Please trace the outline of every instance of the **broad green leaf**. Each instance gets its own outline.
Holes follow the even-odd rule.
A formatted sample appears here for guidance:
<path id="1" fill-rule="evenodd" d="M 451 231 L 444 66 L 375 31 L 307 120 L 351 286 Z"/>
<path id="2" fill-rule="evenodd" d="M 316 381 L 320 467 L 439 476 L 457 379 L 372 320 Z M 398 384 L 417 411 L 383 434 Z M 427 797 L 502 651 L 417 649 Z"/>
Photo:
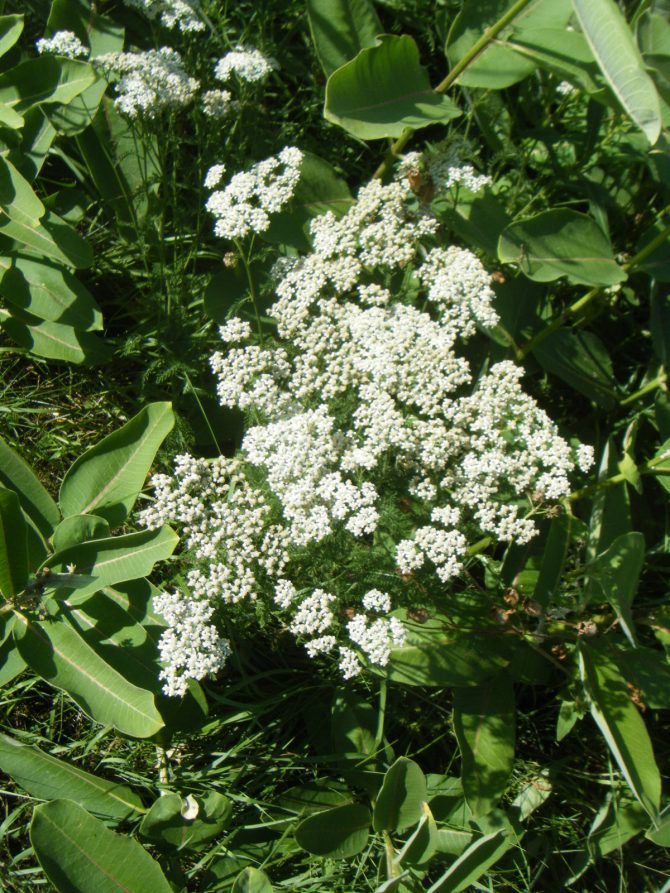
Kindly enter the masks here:
<path id="1" fill-rule="evenodd" d="M 218 835 L 229 823 L 232 816 L 232 803 L 227 797 L 213 790 L 201 797 L 188 796 L 185 800 L 177 793 L 168 793 L 160 796 L 153 804 L 141 823 L 140 833 L 155 844 L 172 851 L 199 849 L 205 842 Z"/>
<path id="2" fill-rule="evenodd" d="M 44 113 L 43 107 L 33 107 L 25 113 L 20 145 L 9 152 L 8 158 L 26 179 L 31 182 L 35 180 L 45 161 L 56 135 L 55 130 Z"/>
<path id="3" fill-rule="evenodd" d="M 463 791 L 474 817 L 488 814 L 503 795 L 508 785 L 514 761 L 515 737 L 515 704 L 513 687 L 509 678 L 502 673 L 482 686 L 456 689 L 454 695 L 454 727 L 461 754 Z"/>
<path id="4" fill-rule="evenodd" d="M 30 839 L 38 859 L 48 878 L 59 893 L 156 893 L 172 893 L 172 889 L 159 866 L 137 841 L 130 837 L 111 831 L 79 805 L 66 798 L 37 806 L 34 812 L 30 832 Z"/>
<path id="5" fill-rule="evenodd" d="M 598 812 L 589 831 L 584 849 L 572 862 L 571 867 L 572 874 L 567 883 L 572 884 L 583 874 L 592 863 L 616 850 L 620 850 L 625 844 L 648 826 L 649 819 L 644 810 L 637 802 L 627 799 L 622 799 L 617 802 L 609 795 L 606 801 Z"/>
<path id="6" fill-rule="evenodd" d="M 164 737 L 178 730 L 199 728 L 207 717 L 208 706 L 199 685 L 192 679 L 187 693 L 182 697 L 168 697 L 163 692 L 159 675 L 162 668 L 158 643 L 166 625 L 152 612 L 148 604 L 154 588 L 145 580 L 136 580 L 124 584 L 119 582 L 115 588 L 107 587 L 91 596 L 87 595 L 81 604 L 70 606 L 70 601 L 80 601 L 77 590 L 68 601 L 68 616 L 76 625 L 87 644 L 110 666 L 115 669 L 129 682 L 154 694 L 156 706 L 166 726 L 160 733 Z"/>
<path id="7" fill-rule="evenodd" d="M 440 214 L 444 214 L 451 228 L 458 236 L 477 249 L 482 249 L 492 256 L 496 254 L 499 236 L 512 221 L 503 204 L 487 190 L 482 194 L 469 193 L 466 189 L 459 189 L 457 203 L 452 208 L 452 201 L 444 202 L 444 211 L 440 206 L 439 198 L 435 200 L 433 207 Z"/>
<path id="8" fill-rule="evenodd" d="M 516 54 L 505 45 L 508 38 L 532 40 L 535 31 L 550 28 L 559 29 L 563 32 L 572 12 L 569 0 L 532 0 L 483 50 L 458 78 L 457 83 L 465 87 L 477 87 L 496 90 L 505 88 L 531 74 L 535 67 L 535 63 Z M 465 0 L 449 31 L 446 48 L 451 67 L 458 63 L 483 35 L 486 30 L 491 27 L 511 9 L 511 0 Z"/>
<path id="9" fill-rule="evenodd" d="M 86 45 L 90 46 L 90 59 L 95 59 L 98 55 L 122 51 L 124 43 L 124 28 L 111 19 L 95 12 L 85 0 L 53 0 L 45 33 L 49 36 L 59 30 L 70 30 Z M 106 81 L 101 78 L 98 82 L 94 83 L 65 106 L 51 106 L 47 110 L 50 119 L 58 131 L 69 136 L 78 134 L 88 126 L 95 117 L 107 87 Z"/>
<path id="10" fill-rule="evenodd" d="M 662 817 L 657 828 L 647 830 L 645 837 L 660 846 L 670 847 L 670 813 L 667 813 Z"/>
<path id="11" fill-rule="evenodd" d="M 11 258 L 0 257 L 0 269 L 5 271 L 0 284 L 0 293 L 14 306 L 44 320 L 49 320 L 84 331 L 102 330 L 102 315 L 97 303 L 87 288 L 67 270 L 52 263 L 16 256 Z"/>
<path id="12" fill-rule="evenodd" d="M 42 800 L 69 799 L 97 815 L 118 821 L 133 818 L 144 811 L 141 798 L 125 785 L 98 777 L 35 747 L 24 744 L 3 733 L 0 737 L 0 768 L 31 795 Z"/>
<path id="13" fill-rule="evenodd" d="M 0 159 L 0 219 L 7 217 L 12 221 L 17 224 L 32 228 L 36 227 L 45 213 L 44 205 L 35 194 L 30 184 L 7 159 Z"/>
<path id="14" fill-rule="evenodd" d="M 449 639 L 424 644 L 408 645 L 391 650 L 389 666 L 389 678 L 393 681 L 411 685 L 422 685 L 442 687 L 461 686 L 475 686 L 498 673 L 509 663 L 508 658 L 496 653 L 484 636 L 473 637 L 463 636 L 459 640 Z"/>
<path id="15" fill-rule="evenodd" d="M 368 840 L 371 818 L 369 809 L 361 804 L 347 804 L 306 817 L 298 826 L 295 833 L 296 840 L 301 848 L 315 855 L 338 859 L 345 859 L 355 856 L 365 848 Z"/>
<path id="16" fill-rule="evenodd" d="M 60 492 L 60 504 L 64 517 L 77 514 L 96 514 L 106 519 L 112 527 L 118 526 L 127 518 L 143 486 L 158 449 L 174 424 L 174 416 L 170 402 L 149 404 L 122 427 L 110 434 L 79 457 L 65 475 Z"/>
<path id="17" fill-rule="evenodd" d="M 629 648 L 622 649 L 617 655 L 616 660 L 624 678 L 640 691 L 642 702 L 651 709 L 670 709 L 670 665 L 664 652 L 642 646 L 633 649 Z"/>
<path id="18" fill-rule="evenodd" d="M 277 802 L 283 808 L 299 814 L 323 811 L 331 807 L 351 802 L 352 796 L 347 787 L 340 787 L 334 782 L 320 782 L 317 781 L 293 787 L 284 792 Z"/>
<path id="19" fill-rule="evenodd" d="M 307 11 L 310 29 L 318 58 L 327 76 L 355 57 L 360 50 L 374 45 L 377 36 L 384 30 L 370 0 L 307 0 Z"/>
<path id="20" fill-rule="evenodd" d="M 633 647 L 637 646 L 631 608 L 636 592 L 645 557 L 645 543 L 643 535 L 636 530 L 617 537 L 610 545 L 606 551 L 599 555 L 589 567 L 589 575 L 595 584 L 602 598 L 611 604 L 617 614 L 621 627 Z"/>
<path id="21" fill-rule="evenodd" d="M 0 125 L 16 130 L 20 129 L 24 124 L 24 118 L 7 105 L 0 104 Z"/>
<path id="22" fill-rule="evenodd" d="M 423 865 L 431 859 L 437 848 L 439 831 L 428 805 L 423 803 L 423 814 L 416 828 L 405 842 L 393 861 L 398 864 Z"/>
<path id="23" fill-rule="evenodd" d="M 585 708 L 580 704 L 571 700 L 561 700 L 557 719 L 556 736 L 556 741 L 560 742 L 570 733 L 578 721 L 584 717 L 585 713 Z"/>
<path id="24" fill-rule="evenodd" d="M 373 826 L 376 831 L 402 831 L 418 822 L 422 814 L 422 808 L 427 798 L 427 792 L 425 776 L 419 766 L 411 760 L 401 756 L 386 772 L 383 784 L 375 803 L 373 814 Z"/>
<path id="25" fill-rule="evenodd" d="M 444 875 L 428 889 L 427 893 L 458 893 L 468 888 L 509 849 L 514 839 L 505 829 L 486 834 L 475 839 L 447 870 Z"/>
<path id="26" fill-rule="evenodd" d="M 33 670 L 54 686 L 67 692 L 87 715 L 99 723 L 112 725 L 121 733 L 140 738 L 150 737 L 163 727 L 163 722 L 155 706 L 153 694 L 130 683 L 119 673 L 102 660 L 65 620 L 51 620 L 31 622 L 20 616 L 15 623 L 14 633 L 21 655 Z"/>
<path id="27" fill-rule="evenodd" d="M 273 888 L 266 874 L 259 870 L 252 867 L 246 867 L 237 877 L 232 888 L 232 893 L 272 893 Z"/>
<path id="28" fill-rule="evenodd" d="M 659 139 L 662 125 L 659 99 L 655 85 L 645 69 L 644 62 L 626 20 L 614 0 L 572 0 L 573 8 L 584 35 L 607 82 L 627 113 L 644 134 L 652 145 Z"/>
<path id="29" fill-rule="evenodd" d="M 145 131 L 141 133 L 116 111 L 113 102 L 104 97 L 102 105 L 91 126 L 76 137 L 78 147 L 88 168 L 92 179 L 107 207 L 116 215 L 121 234 L 134 243 L 137 239 L 139 223 L 147 214 L 149 197 L 158 187 L 162 176 L 156 137 Z"/>
<path id="30" fill-rule="evenodd" d="M 0 75 L 0 103 L 5 103 L 18 112 L 24 111 L 30 107 L 42 103 L 67 103 L 80 94 L 98 78 L 90 63 L 56 57 L 49 55 L 43 55 L 23 62 L 6 72 Z"/>
<path id="31" fill-rule="evenodd" d="M 383 35 L 376 46 L 362 50 L 354 59 L 335 71 L 327 81 L 324 117 L 361 139 L 379 139 L 385 137 L 399 137 L 405 128 L 418 129 L 440 122 L 446 122 L 462 113 L 451 100 L 432 89 L 426 70 L 420 65 L 417 45 L 411 37 Z"/>
<path id="32" fill-rule="evenodd" d="M 56 528 L 53 535 L 53 549 L 57 552 L 90 540 L 110 538 L 111 534 L 108 522 L 100 516 L 90 514 L 88 515 L 75 515 L 65 518 Z"/>
<path id="33" fill-rule="evenodd" d="M 3 56 L 17 41 L 23 31 L 24 21 L 22 15 L 4 15 L 0 17 L 0 56 Z"/>
<path id="34" fill-rule="evenodd" d="M 7 334 L 22 347 L 35 355 L 68 363 L 94 365 L 106 362 L 111 358 L 111 347 L 93 332 L 82 331 L 60 323 L 40 319 L 9 305 L 9 312 L 0 309 L 0 324 Z"/>
<path id="35" fill-rule="evenodd" d="M 85 589 L 78 592 L 77 597 L 80 601 L 92 593 L 105 587 L 121 582 L 147 576 L 157 562 L 169 558 L 178 543 L 178 536 L 168 527 L 163 527 L 157 530 L 149 530 L 91 541 L 68 547 L 54 554 L 49 560 L 49 566 L 53 572 L 65 573 L 69 567 L 74 566 L 77 574 L 89 575 L 95 578 L 95 582 Z"/>
<path id="36" fill-rule="evenodd" d="M 511 38 L 505 43 L 506 47 L 537 65 L 572 83 L 591 96 L 605 97 L 605 85 L 598 66 L 583 35 L 579 32 L 556 29 L 537 30 Z"/>
<path id="37" fill-rule="evenodd" d="M 538 282 L 554 281 L 565 275 L 571 283 L 597 286 L 607 286 L 614 285 L 626 279 L 626 274 L 616 262 L 609 239 L 594 220 L 588 216 L 568 209 L 551 209 L 509 225 L 501 234 L 498 245 L 498 257 L 504 263 L 516 263 L 525 275 Z"/>
<path id="38" fill-rule="evenodd" d="M 44 538 L 49 538 L 60 519 L 60 514 L 57 506 L 30 467 L 4 440 L 0 437 L 0 484 L 16 492 L 20 503 L 24 511 L 36 525 Z"/>
<path id="39" fill-rule="evenodd" d="M 537 583 L 533 592 L 533 599 L 545 609 L 549 605 L 559 586 L 570 540 L 572 515 L 565 514 L 552 520 L 544 550 L 540 572 Z"/>
<path id="40" fill-rule="evenodd" d="M 87 241 L 71 226 L 51 211 L 46 211 L 38 226 L 31 226 L 12 218 L 0 217 L 0 233 L 18 242 L 22 247 L 39 256 L 47 257 L 60 263 L 78 268 L 86 268 L 92 264 L 92 251 Z"/>
<path id="41" fill-rule="evenodd" d="M 617 384 L 613 374 L 612 363 L 606 348 L 598 336 L 590 332 L 562 327 L 553 332 L 533 349 L 533 355 L 545 370 L 568 384 L 577 391 L 604 409 L 611 409 L 617 402 Z"/>
<path id="42" fill-rule="evenodd" d="M 627 486 L 623 483 L 614 487 L 605 488 L 596 493 L 593 499 L 593 506 L 589 526 L 589 536 L 586 555 L 588 561 L 592 560 L 600 553 L 606 550 L 617 537 L 630 531 L 632 526 L 629 496 Z M 612 439 L 606 443 L 601 457 L 597 475 L 598 483 L 618 473 L 618 453 Z"/>
<path id="43" fill-rule="evenodd" d="M 333 749 L 336 753 L 351 756 L 357 759 L 373 755 L 375 748 L 375 739 L 378 722 L 377 710 L 353 691 L 347 690 L 335 690 L 331 712 L 331 728 Z"/>
<path id="44" fill-rule="evenodd" d="M 1 688 L 13 681 L 19 674 L 25 670 L 27 665 L 21 656 L 16 646 L 14 639 L 11 637 L 0 646 L 0 688 Z"/>
<path id="45" fill-rule="evenodd" d="M 579 644 L 578 652 L 580 673 L 589 702 L 591 714 L 599 728 L 613 756 L 633 794 L 654 821 L 657 817 L 660 805 L 661 779 L 644 721 L 631 700 L 625 681 L 612 657 L 602 646 L 588 645 L 583 639 Z"/>
<path id="46" fill-rule="evenodd" d="M 28 580 L 29 574 L 27 541 L 28 531 L 17 494 L 12 490 L 0 488 L 0 593 L 6 600 L 11 601 L 23 590 Z"/>

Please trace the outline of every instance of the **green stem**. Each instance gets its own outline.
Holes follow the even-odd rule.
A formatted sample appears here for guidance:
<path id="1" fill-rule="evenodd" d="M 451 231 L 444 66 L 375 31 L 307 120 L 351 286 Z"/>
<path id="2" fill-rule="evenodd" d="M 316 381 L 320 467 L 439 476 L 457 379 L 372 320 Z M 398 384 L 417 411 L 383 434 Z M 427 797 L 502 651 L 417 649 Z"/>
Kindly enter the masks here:
<path id="1" fill-rule="evenodd" d="M 658 376 L 637 391 L 631 395 L 619 401 L 620 405 L 624 406 L 634 402 L 649 393 L 652 392 L 658 388 L 665 388 L 667 381 L 667 376 L 664 370 Z"/>
<path id="2" fill-rule="evenodd" d="M 567 501 L 571 503 L 590 496 L 605 489 L 608 489 L 626 481 L 627 477 L 623 473 L 619 473 L 610 477 L 581 489 L 573 492 L 567 497 Z M 663 463 L 667 463 L 670 459 L 670 450 L 646 462 L 637 468 L 640 475 L 649 474 L 670 474 L 670 466 L 662 469 L 656 468 Z"/>
<path id="3" fill-rule="evenodd" d="M 579 299 L 570 305 L 555 319 L 547 326 L 541 330 L 523 346 L 516 351 L 516 359 L 520 362 L 543 341 L 560 327 L 569 318 L 583 313 L 584 309 L 605 292 L 606 288 L 601 285 L 592 289 Z M 670 237 L 670 225 L 668 225 L 652 240 L 621 268 L 627 272 L 632 271 L 645 260 Z M 670 210 L 670 206 L 666 206 L 659 216 L 663 216 Z"/>
<path id="4" fill-rule="evenodd" d="M 251 271 L 249 259 L 242 249 L 242 247 L 239 242 L 235 241 L 239 257 L 241 258 L 244 267 L 256 319 L 259 337 L 262 342 L 263 336 L 262 324 L 259 310 L 255 285 Z M 251 255 L 253 244 L 249 247 L 249 258 Z"/>
<path id="5" fill-rule="evenodd" d="M 456 80 L 463 72 L 483 51 L 506 26 L 529 4 L 532 0 L 518 0 L 502 17 L 483 33 L 480 38 L 451 70 L 443 80 L 434 88 L 434 92 L 442 94 L 453 85 Z M 411 128 L 406 128 L 392 145 L 383 161 L 374 174 L 374 178 L 381 178 L 389 171 L 396 157 L 404 148 L 416 131 Z"/>

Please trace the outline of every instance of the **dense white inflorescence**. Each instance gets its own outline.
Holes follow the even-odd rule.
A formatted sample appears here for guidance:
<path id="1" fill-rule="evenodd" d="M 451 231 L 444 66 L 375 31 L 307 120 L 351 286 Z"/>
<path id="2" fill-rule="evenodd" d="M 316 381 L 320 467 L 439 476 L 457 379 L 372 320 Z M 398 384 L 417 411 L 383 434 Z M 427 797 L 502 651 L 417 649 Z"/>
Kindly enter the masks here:
<path id="1" fill-rule="evenodd" d="M 256 83 L 265 80 L 273 70 L 277 68 L 277 61 L 267 56 L 257 49 L 239 46 L 234 50 L 229 52 L 216 63 L 214 72 L 217 79 L 222 82 L 227 83 L 234 74 L 239 80 L 251 83 Z"/>
<path id="2" fill-rule="evenodd" d="M 192 101 L 199 86 L 199 82 L 187 74 L 183 67 L 180 55 L 168 47 L 142 52 L 125 52 L 104 54 L 93 60 L 107 78 L 116 80 L 115 87 L 118 95 L 114 102 L 119 111 L 133 118 L 142 117 L 153 118 L 165 109 L 173 109 L 186 105 Z"/>
<path id="3" fill-rule="evenodd" d="M 278 155 L 257 163 L 248 170 L 235 174 L 224 189 L 213 192 L 206 204 L 207 210 L 216 217 L 215 232 L 219 237 L 231 239 L 242 238 L 249 234 L 266 232 L 270 225 L 270 215 L 279 211 L 292 197 L 300 177 L 300 171 L 303 155 L 301 151 L 293 147 L 285 147 Z M 215 165 L 208 174 L 206 183 L 219 184 L 221 177 L 210 176 L 213 171 L 221 171 L 222 165 Z"/>
<path id="4" fill-rule="evenodd" d="M 66 30 L 59 30 L 50 37 L 41 39 L 36 42 L 36 48 L 39 54 L 51 54 L 66 57 L 71 59 L 86 58 L 90 55 L 90 51 L 72 31 Z"/>
<path id="5" fill-rule="evenodd" d="M 199 5 L 195 0 L 124 0 L 125 4 L 141 11 L 151 20 L 159 18 L 161 23 L 168 29 L 178 28 L 183 33 L 201 31 L 205 29 L 205 24 L 198 15 Z"/>
<path id="6" fill-rule="evenodd" d="M 203 92 L 201 99 L 201 105 L 203 113 L 209 117 L 217 119 L 222 118 L 234 111 L 238 104 L 232 97 L 231 91 L 215 89 Z"/>
<path id="7" fill-rule="evenodd" d="M 462 160 L 472 149 L 466 141 L 456 141 L 449 145 L 440 144 L 424 152 L 409 152 L 403 157 L 396 174 L 397 178 L 415 178 L 419 176 L 421 180 L 425 177 L 427 185 L 436 193 L 443 193 L 456 186 L 464 186 L 472 192 L 479 192 L 493 181 L 488 175 L 478 174 L 472 164 Z"/>
<path id="8" fill-rule="evenodd" d="M 353 548 L 370 548 L 377 537 L 390 540 L 382 504 L 390 499 L 412 515 L 406 533 L 385 546 L 388 564 L 375 570 L 393 580 L 427 573 L 448 584 L 462 571 L 471 539 L 488 533 L 500 541 L 526 543 L 537 533 L 533 515 L 540 503 L 558 500 L 569 493 L 568 476 L 577 462 L 584 470 L 593 462 L 592 449 L 581 445 L 575 453 L 521 385 L 522 370 L 509 361 L 475 373 L 460 348 L 480 329 L 497 325 L 490 279 L 477 257 L 465 249 L 430 247 L 438 222 L 399 180 L 386 186 L 376 180 L 363 188 L 348 212 L 339 218 L 328 212 L 311 223 L 312 252 L 276 266 L 276 300 L 270 311 L 278 337 L 262 344 L 241 344 L 251 335 L 248 323 L 235 317 L 220 328 L 226 348 L 211 358 L 221 404 L 254 413 L 237 457 L 209 462 L 178 456 L 174 476 L 156 478 L 156 500 L 142 518 L 150 528 L 168 522 L 181 526 L 195 566 L 187 575 L 189 594 L 199 604 L 222 605 L 268 597 L 290 631 L 302 641 L 310 657 L 331 654 L 345 679 L 358 675 L 366 664 L 383 668 L 406 635 L 389 592 L 348 581 L 340 590 L 339 573 L 313 584 L 313 574 L 326 565 L 317 557 L 341 542 L 344 565 Z M 258 199 L 258 192 L 271 187 L 268 178 L 252 174 L 253 188 L 239 191 L 240 202 L 216 192 L 222 235 L 254 228 L 237 206 L 252 196 L 266 215 L 285 201 Z M 178 680 L 188 675 L 180 655 L 174 672 Z M 212 184 L 224 175 L 217 167 L 207 175 Z M 311 562 L 312 580 L 303 578 L 305 562 Z M 277 158 L 267 169 L 276 177 Z M 167 644 L 163 656 L 172 665 Z"/>

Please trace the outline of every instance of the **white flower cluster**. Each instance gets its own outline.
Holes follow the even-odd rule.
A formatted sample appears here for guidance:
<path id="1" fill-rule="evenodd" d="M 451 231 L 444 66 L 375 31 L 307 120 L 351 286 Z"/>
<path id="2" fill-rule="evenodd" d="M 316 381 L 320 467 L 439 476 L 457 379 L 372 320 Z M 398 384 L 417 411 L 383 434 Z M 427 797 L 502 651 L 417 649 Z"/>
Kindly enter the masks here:
<path id="1" fill-rule="evenodd" d="M 203 113 L 207 116 L 215 119 L 219 119 L 226 116 L 237 108 L 238 103 L 232 99 L 232 94 L 227 90 L 222 90 L 216 89 L 203 92 L 201 96 L 201 105 Z"/>
<path id="2" fill-rule="evenodd" d="M 537 531 L 532 516 L 541 503 L 566 496 L 576 457 L 547 416 L 521 388 L 521 369 L 505 361 L 475 375 L 458 348 L 480 328 L 497 324 L 489 278 L 478 259 L 466 249 L 429 247 L 438 225 L 400 181 L 385 185 L 373 180 L 341 219 L 327 212 L 312 223 L 312 252 L 277 267 L 276 302 L 271 309 L 279 337 L 266 345 L 239 346 L 250 326 L 235 317 L 220 329 L 227 348 L 211 357 L 221 404 L 253 413 L 237 458 L 207 462 L 179 456 L 174 478 L 156 478 L 156 501 L 143 518 L 151 527 L 170 521 L 182 527 L 196 566 L 186 576 L 193 598 L 219 604 L 271 595 L 289 630 L 300 638 L 310 656 L 333 654 L 345 679 L 357 675 L 366 662 L 382 668 L 405 636 L 388 593 L 346 583 L 340 593 L 337 576 L 317 580 L 320 550 L 343 549 L 344 566 L 352 549 L 367 550 L 379 539 L 390 558 L 388 566 L 374 568 L 395 580 L 429 572 L 446 584 L 461 572 L 470 540 L 486 532 L 503 541 L 527 542 Z M 382 506 L 391 500 L 404 513 L 406 534 L 390 541 Z M 592 461 L 592 451 L 582 445 L 575 455 L 583 469 Z M 222 170 L 210 172 L 212 182 L 221 180 Z"/>
<path id="3" fill-rule="evenodd" d="M 39 54 L 52 54 L 61 56 L 72 59 L 85 58 L 89 57 L 90 51 L 71 30 L 59 30 L 50 37 L 41 39 L 36 42 L 36 48 Z"/>
<path id="4" fill-rule="evenodd" d="M 303 155 L 299 148 L 285 147 L 279 154 L 253 165 L 250 170 L 235 174 L 224 189 L 215 191 L 208 199 L 206 207 L 216 218 L 215 231 L 218 236 L 229 239 L 244 238 L 249 232 L 264 233 L 270 226 L 270 215 L 279 211 L 292 197 L 300 177 L 300 171 Z M 215 165 L 208 174 L 207 182 L 213 182 L 212 171 L 221 169 L 221 165 Z"/>
<path id="5" fill-rule="evenodd" d="M 278 67 L 276 60 L 266 56 L 258 49 L 239 46 L 234 50 L 229 52 L 216 63 L 215 70 L 215 76 L 219 81 L 227 83 L 234 74 L 239 80 L 251 83 L 255 83 L 265 80 L 271 72 Z"/>
<path id="6" fill-rule="evenodd" d="M 455 186 L 462 185 L 473 192 L 479 192 L 493 181 L 488 175 L 478 174 L 472 164 L 463 162 L 463 156 L 471 149 L 465 140 L 446 145 L 440 144 L 423 152 L 414 151 L 406 154 L 397 169 L 396 176 L 399 179 L 408 177 L 410 181 L 415 177 L 425 178 L 435 193 L 445 192 Z"/>
<path id="7" fill-rule="evenodd" d="M 497 321 L 489 278 L 477 258 L 468 250 L 434 248 L 419 261 L 415 256 L 419 239 L 435 231 L 435 219 L 409 210 L 407 190 L 398 182 L 385 186 L 375 180 L 361 191 L 355 205 L 339 220 L 329 213 L 313 221 L 313 252 L 287 270 L 276 289 L 278 299 L 271 311 L 286 346 L 235 348 L 212 358 L 221 403 L 260 412 L 267 421 L 249 429 L 241 446 L 248 462 L 263 469 L 272 492 L 278 497 L 295 545 L 319 542 L 341 526 L 357 537 L 369 535 L 378 527 L 377 490 L 373 480 L 359 480 L 363 474 L 374 477 L 389 456 L 408 472 L 408 495 L 429 497 L 428 523 L 418 525 L 412 538 L 398 542 L 396 561 L 402 573 L 410 573 L 430 562 L 443 582 L 460 573 L 467 548 L 466 529 L 489 533 L 504 541 L 527 542 L 537 530 L 528 516 L 528 497 L 553 501 L 569 493 L 568 475 L 574 466 L 574 454 L 547 416 L 520 387 L 521 370 L 509 362 L 498 363 L 475 382 L 467 360 L 455 351 L 479 326 L 492 327 Z M 413 281 L 427 303 L 425 311 L 392 298 L 382 281 L 415 260 Z M 353 406 L 346 420 L 335 414 L 338 398 Z"/>
<path id="8" fill-rule="evenodd" d="M 158 18 L 165 27 L 169 29 L 177 28 L 184 33 L 205 30 L 205 24 L 198 15 L 198 3 L 193 0 L 124 0 L 125 4 L 139 10 L 152 20 Z"/>
<path id="9" fill-rule="evenodd" d="M 189 597 L 179 592 L 164 592 L 154 599 L 154 608 L 163 618 L 168 626 L 159 643 L 159 653 L 165 666 L 160 675 L 164 682 L 164 692 L 171 696 L 184 696 L 188 687 L 188 679 L 200 679 L 216 673 L 223 667 L 230 652 L 229 640 L 221 638 L 215 626 L 209 622 L 214 612 L 214 604 Z"/>
<path id="10" fill-rule="evenodd" d="M 154 118 L 162 109 L 173 109 L 191 103 L 200 83 L 186 74 L 180 55 L 168 47 L 158 49 L 134 53 L 110 53 L 96 57 L 95 64 L 107 78 L 117 80 L 115 85 L 118 96 L 114 102 L 119 111 L 133 118 L 144 116 Z"/>

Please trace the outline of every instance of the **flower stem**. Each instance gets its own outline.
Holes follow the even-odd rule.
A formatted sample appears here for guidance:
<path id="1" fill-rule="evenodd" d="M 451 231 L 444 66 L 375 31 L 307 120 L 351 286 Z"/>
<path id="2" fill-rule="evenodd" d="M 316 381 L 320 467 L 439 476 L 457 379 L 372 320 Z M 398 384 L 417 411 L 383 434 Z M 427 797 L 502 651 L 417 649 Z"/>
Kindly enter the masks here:
<path id="1" fill-rule="evenodd" d="M 649 382 L 633 394 L 619 401 L 620 405 L 624 406 L 632 403 L 658 388 L 665 388 L 667 381 L 667 375 L 664 369 L 658 376 Z"/>
<path id="2" fill-rule="evenodd" d="M 626 481 L 627 479 L 623 473 L 619 473 L 610 477 L 581 489 L 573 492 L 567 497 L 567 501 L 571 503 L 590 496 L 605 489 L 608 489 Z M 670 450 L 657 456 L 640 465 L 637 470 L 640 475 L 649 474 L 670 474 L 670 462 L 666 468 L 657 468 L 663 463 L 668 463 L 670 459 Z"/>

